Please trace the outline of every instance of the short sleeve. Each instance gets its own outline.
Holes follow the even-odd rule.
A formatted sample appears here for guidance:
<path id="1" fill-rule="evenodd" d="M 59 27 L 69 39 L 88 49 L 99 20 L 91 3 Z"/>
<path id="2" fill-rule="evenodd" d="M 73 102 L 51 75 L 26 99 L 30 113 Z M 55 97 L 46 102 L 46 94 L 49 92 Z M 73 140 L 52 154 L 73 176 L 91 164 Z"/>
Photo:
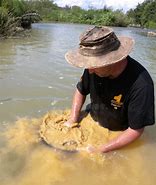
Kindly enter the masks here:
<path id="1" fill-rule="evenodd" d="M 77 88 L 82 95 L 88 95 L 90 93 L 89 82 L 89 71 L 86 69 L 85 69 L 83 74 L 80 80 L 77 84 Z"/>
<path id="2" fill-rule="evenodd" d="M 128 123 L 130 128 L 135 129 L 139 129 L 145 127 L 143 126 L 153 125 L 155 121 L 154 114 L 154 88 L 152 84 L 148 85 L 145 85 L 144 87 L 133 90 L 133 93 L 131 94 L 128 106 Z"/>

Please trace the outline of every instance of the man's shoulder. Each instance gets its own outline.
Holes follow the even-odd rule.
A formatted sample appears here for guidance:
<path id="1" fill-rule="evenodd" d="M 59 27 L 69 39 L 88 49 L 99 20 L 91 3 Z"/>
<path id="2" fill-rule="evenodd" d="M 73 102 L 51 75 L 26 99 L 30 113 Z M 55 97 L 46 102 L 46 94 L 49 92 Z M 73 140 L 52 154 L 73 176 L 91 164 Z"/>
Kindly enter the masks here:
<path id="1" fill-rule="evenodd" d="M 134 71 L 138 71 L 138 72 L 146 70 L 144 71 L 147 71 L 143 65 L 133 58 L 129 56 L 127 57 L 128 63 L 130 65 L 128 65 L 130 69 L 133 69 Z"/>
<path id="2" fill-rule="evenodd" d="M 140 84 L 141 85 L 153 85 L 153 81 L 149 73 L 145 67 L 137 61 L 129 56 L 128 55 L 129 69 L 129 73 L 131 73 L 131 74 L 136 81 L 136 83 Z"/>

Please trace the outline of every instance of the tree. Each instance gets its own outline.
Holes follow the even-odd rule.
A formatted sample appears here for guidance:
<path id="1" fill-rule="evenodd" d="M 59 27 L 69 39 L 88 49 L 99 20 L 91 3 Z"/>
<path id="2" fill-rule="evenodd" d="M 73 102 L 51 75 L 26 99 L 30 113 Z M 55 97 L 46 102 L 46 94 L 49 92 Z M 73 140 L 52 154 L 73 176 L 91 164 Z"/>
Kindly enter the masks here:
<path id="1" fill-rule="evenodd" d="M 139 24 L 143 27 L 148 27 L 148 28 L 152 27 L 152 28 L 156 27 L 156 0 L 147 0 L 142 3 L 143 4 L 138 4 L 136 8 L 133 11 L 132 9 L 128 12 L 127 13 L 128 16 L 132 19 L 134 24 Z"/>

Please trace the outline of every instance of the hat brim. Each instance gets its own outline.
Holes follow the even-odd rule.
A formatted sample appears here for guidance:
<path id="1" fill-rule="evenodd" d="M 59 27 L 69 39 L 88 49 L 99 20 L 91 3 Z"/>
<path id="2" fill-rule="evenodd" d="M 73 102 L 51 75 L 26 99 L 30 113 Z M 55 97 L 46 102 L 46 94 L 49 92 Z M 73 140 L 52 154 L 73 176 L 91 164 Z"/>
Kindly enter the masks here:
<path id="1" fill-rule="evenodd" d="M 110 52 L 106 54 L 98 56 L 85 56 L 79 53 L 78 48 L 77 50 L 73 50 L 69 51 L 65 54 L 65 59 L 71 64 L 77 67 L 86 68 L 94 68 L 107 66 L 113 64 L 114 64 L 120 61 L 128 56 L 132 49 L 134 44 L 134 40 L 132 38 L 126 37 L 118 37 L 118 38 L 120 41 L 120 47 L 116 50 Z"/>

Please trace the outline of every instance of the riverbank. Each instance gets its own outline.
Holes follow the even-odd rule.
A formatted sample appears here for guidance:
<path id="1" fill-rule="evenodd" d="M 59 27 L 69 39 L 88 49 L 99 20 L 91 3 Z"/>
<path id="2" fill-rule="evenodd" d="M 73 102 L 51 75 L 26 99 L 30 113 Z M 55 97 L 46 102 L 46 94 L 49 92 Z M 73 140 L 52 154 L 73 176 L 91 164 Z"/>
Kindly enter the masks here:
<path id="1" fill-rule="evenodd" d="M 14 37 L 14 39 L 18 38 L 29 37 L 31 36 L 31 29 L 24 29 L 21 27 L 16 27 L 14 31 L 9 35 L 0 35 L 0 40 L 9 39 L 13 39 Z"/>

